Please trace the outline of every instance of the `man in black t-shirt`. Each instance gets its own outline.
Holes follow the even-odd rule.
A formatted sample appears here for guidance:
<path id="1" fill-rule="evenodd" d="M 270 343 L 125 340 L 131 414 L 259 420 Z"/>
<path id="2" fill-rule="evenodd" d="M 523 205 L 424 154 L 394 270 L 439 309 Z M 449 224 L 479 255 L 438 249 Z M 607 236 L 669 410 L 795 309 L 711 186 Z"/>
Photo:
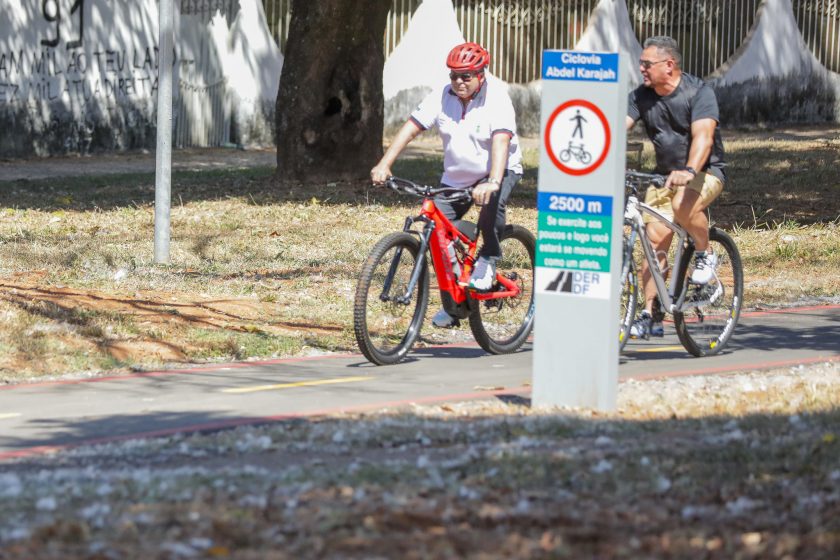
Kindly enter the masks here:
<path id="1" fill-rule="evenodd" d="M 676 40 L 660 36 L 646 39 L 639 63 L 644 83 L 629 94 L 627 128 L 631 129 L 637 120 L 642 120 L 647 134 L 654 146 L 656 158 L 656 172 L 668 176 L 664 188 L 649 187 L 645 201 L 665 215 L 673 217 L 694 239 L 696 252 L 691 280 L 698 284 L 708 283 L 713 276 L 717 256 L 707 251 L 709 242 L 709 224 L 704 210 L 720 193 L 726 180 L 723 145 L 718 128 L 719 110 L 714 91 L 699 78 L 681 71 L 681 57 Z M 645 294 L 645 309 L 631 328 L 631 337 L 663 336 L 662 325 L 652 323 L 652 309 L 657 290 L 646 262 L 642 260 L 642 277 Z M 666 270 L 667 254 L 673 235 L 670 229 L 651 217 L 646 220 L 646 231 L 659 258 L 661 269 Z"/>

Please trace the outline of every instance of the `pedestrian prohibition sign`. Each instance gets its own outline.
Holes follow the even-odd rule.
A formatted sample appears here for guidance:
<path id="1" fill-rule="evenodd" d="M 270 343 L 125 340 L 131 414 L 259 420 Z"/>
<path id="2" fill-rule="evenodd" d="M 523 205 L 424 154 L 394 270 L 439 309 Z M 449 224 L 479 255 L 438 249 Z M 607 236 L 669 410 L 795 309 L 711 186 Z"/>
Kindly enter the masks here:
<path id="1" fill-rule="evenodd" d="M 611 137 L 609 124 L 603 112 L 591 102 L 579 98 L 563 103 L 553 111 L 546 124 L 544 141 L 547 154 L 555 166 L 569 175 L 583 175 L 593 172 L 604 162 L 609 150 Z"/>

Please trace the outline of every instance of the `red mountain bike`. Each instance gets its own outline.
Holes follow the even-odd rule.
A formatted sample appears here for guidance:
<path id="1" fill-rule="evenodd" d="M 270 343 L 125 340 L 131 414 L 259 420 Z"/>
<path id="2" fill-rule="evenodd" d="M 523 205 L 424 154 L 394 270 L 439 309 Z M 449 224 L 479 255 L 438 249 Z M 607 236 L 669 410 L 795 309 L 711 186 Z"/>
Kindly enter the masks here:
<path id="1" fill-rule="evenodd" d="M 532 330 L 534 317 L 533 280 L 535 241 L 533 234 L 521 226 L 507 225 L 501 237 L 502 257 L 497 263 L 497 273 L 495 285 L 487 292 L 479 292 L 466 287 L 477 256 L 477 226 L 469 221 L 449 221 L 434 204 L 434 196 L 441 195 L 452 201 L 471 198 L 471 191 L 444 187 L 421 186 L 404 179 L 392 177 L 385 184 L 393 190 L 423 198 L 420 215 L 406 218 L 403 231 L 388 234 L 376 243 L 363 266 L 357 286 L 354 304 L 354 329 L 359 348 L 368 360 L 378 365 L 394 364 L 402 360 L 419 337 L 429 298 L 429 275 L 426 256 L 428 250 L 436 274 L 443 307 L 451 316 L 461 319 L 467 318 L 476 341 L 486 351 L 493 354 L 511 353 L 520 348 Z M 412 227 L 421 224 L 419 231 Z"/>

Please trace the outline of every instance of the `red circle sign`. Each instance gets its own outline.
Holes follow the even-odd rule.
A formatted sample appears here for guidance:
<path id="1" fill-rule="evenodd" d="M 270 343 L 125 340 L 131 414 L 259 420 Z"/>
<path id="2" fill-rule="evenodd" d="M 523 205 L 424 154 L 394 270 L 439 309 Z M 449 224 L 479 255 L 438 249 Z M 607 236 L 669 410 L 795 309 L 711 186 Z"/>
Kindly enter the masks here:
<path id="1" fill-rule="evenodd" d="M 603 112 L 595 105 L 587 100 L 576 99 L 565 102 L 554 110 L 548 120 L 545 128 L 544 139 L 545 145 L 549 158 L 556 167 L 567 174 L 578 176 L 588 174 L 594 171 L 603 163 L 609 151 L 611 136 L 609 124 Z M 600 151 L 593 155 L 585 149 L 583 143 L 578 146 L 573 146 L 573 138 L 579 132 L 582 141 L 584 131 L 580 128 L 581 120 L 588 121 L 579 115 L 581 108 L 589 114 L 595 114 L 602 130 L 595 130 Z M 568 138 L 569 146 L 558 151 L 552 146 L 553 128 L 558 116 L 570 109 L 575 109 L 577 116 L 567 120 L 582 119 L 577 121 L 578 126 Z M 572 160 L 578 161 L 579 166 L 571 165 Z"/>

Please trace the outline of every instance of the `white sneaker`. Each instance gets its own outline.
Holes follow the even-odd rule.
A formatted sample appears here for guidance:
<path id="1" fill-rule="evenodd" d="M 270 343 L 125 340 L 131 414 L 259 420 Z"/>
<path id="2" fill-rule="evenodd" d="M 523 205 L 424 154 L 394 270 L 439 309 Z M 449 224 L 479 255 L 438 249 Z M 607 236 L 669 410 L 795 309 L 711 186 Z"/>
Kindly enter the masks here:
<path id="1" fill-rule="evenodd" d="M 717 256 L 713 253 L 707 253 L 704 255 L 695 255 L 694 269 L 691 276 L 691 281 L 696 284 L 708 284 L 714 277 L 714 273 L 717 262 Z"/>
<path id="2" fill-rule="evenodd" d="M 459 326 L 460 324 L 459 320 L 455 317 L 453 317 L 447 313 L 444 309 L 441 309 L 433 316 L 432 321 L 433 326 L 440 328 L 450 328 Z"/>
<path id="3" fill-rule="evenodd" d="M 493 286 L 496 279 L 496 270 L 494 262 L 484 257 L 480 257 L 476 263 L 471 275 L 469 283 L 470 288 L 480 291 L 489 291 Z"/>

